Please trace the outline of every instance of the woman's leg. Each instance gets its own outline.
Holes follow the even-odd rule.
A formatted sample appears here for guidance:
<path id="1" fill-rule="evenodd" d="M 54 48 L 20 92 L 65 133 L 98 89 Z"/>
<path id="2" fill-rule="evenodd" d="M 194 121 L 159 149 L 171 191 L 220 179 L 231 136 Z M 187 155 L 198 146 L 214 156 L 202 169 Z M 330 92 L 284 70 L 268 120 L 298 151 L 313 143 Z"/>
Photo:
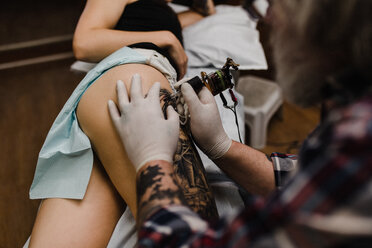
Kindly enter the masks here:
<path id="1" fill-rule="evenodd" d="M 105 164 L 105 168 L 110 172 L 110 179 L 106 173 L 100 161 L 95 158 L 91 176 L 84 199 L 78 200 L 54 198 L 43 201 L 38 212 L 32 232 L 29 247 L 106 247 L 117 222 L 124 210 L 125 206 L 123 199 L 131 204 L 131 208 L 136 212 L 135 183 L 135 173 L 114 130 L 107 112 L 107 99 L 116 99 L 116 80 L 121 79 L 126 82 L 130 82 L 131 75 L 127 77 L 123 77 L 120 73 L 114 81 L 113 77 L 120 66 L 109 71 L 92 85 L 82 97 L 77 112 L 79 123 L 84 131 L 90 138 L 95 151 Z M 119 195 L 112 182 L 114 182 L 117 189 L 121 191 Z"/>
<path id="2" fill-rule="evenodd" d="M 141 74 L 144 94 L 148 91 L 152 84 L 157 81 L 161 83 L 161 87 L 170 90 L 169 83 L 162 73 L 150 66 L 139 64 L 127 64 L 112 68 L 107 72 L 92 85 L 88 89 L 84 94 L 79 103 L 77 110 L 77 115 L 80 126 L 90 139 L 95 152 L 100 159 L 111 180 L 122 197 L 130 208 L 135 218 L 137 209 L 136 204 L 136 173 L 127 156 L 120 140 L 116 132 L 109 116 L 107 103 L 109 99 L 117 101 L 116 90 L 116 84 L 119 79 L 124 82 L 129 92 L 129 89 L 132 76 L 137 73 Z"/>
<path id="3" fill-rule="evenodd" d="M 168 81 L 161 72 L 152 67 L 141 64 L 126 64 L 111 69 L 107 72 L 92 85 L 90 86 L 81 99 L 77 109 L 77 115 L 80 126 L 90 139 L 95 152 L 98 156 L 111 180 L 118 191 L 132 211 L 134 217 L 136 217 L 137 208 L 136 204 L 136 173 L 127 156 L 119 137 L 114 128 L 113 124 L 109 115 L 107 103 L 109 99 L 117 101 L 116 90 L 116 84 L 119 79 L 124 82 L 129 93 L 130 84 L 132 76 L 137 73 L 141 74 L 143 94 L 147 93 L 154 82 L 160 82 L 161 86 L 161 96 L 165 105 L 174 103 L 170 97 L 171 88 Z M 184 126 L 180 131 L 180 136 L 174 164 L 176 175 L 183 190 L 186 200 L 191 208 L 205 218 L 216 217 L 217 211 L 213 197 L 205 177 L 205 172 L 199 156 Z"/>
<path id="4" fill-rule="evenodd" d="M 45 248 L 74 247 L 106 247 L 117 222 L 124 211 L 125 205 L 123 201 L 117 192 L 103 169 L 99 161 L 95 159 L 89 183 L 83 200 L 62 199 L 56 198 L 47 199 L 43 201 L 38 212 L 31 236 L 29 247 Z"/>

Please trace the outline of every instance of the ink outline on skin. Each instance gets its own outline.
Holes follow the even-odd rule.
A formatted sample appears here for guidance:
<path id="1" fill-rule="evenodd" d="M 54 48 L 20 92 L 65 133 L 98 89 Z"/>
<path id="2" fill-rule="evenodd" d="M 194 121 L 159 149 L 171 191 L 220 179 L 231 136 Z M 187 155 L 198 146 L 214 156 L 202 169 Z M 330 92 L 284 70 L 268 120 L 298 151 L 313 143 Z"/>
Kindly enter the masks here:
<path id="1" fill-rule="evenodd" d="M 214 218 L 218 216 L 216 204 L 210 187 L 206 179 L 206 173 L 199 155 L 192 141 L 191 136 L 187 135 L 188 131 L 186 126 L 180 126 L 180 134 L 174 159 L 174 175 L 181 190 L 185 200 L 191 209 L 205 219 Z M 164 102 L 162 109 L 164 116 L 166 116 L 166 108 L 170 105 L 175 106 L 175 99 L 171 97 L 171 94 L 168 90 L 160 89 L 160 100 Z M 142 195 L 139 195 L 138 201 L 141 200 Z M 140 185 L 136 187 L 143 187 Z"/>
<path id="2" fill-rule="evenodd" d="M 177 179 L 174 173 L 170 173 L 164 172 L 157 162 L 156 163 L 147 167 L 139 173 L 137 182 L 138 198 L 138 207 L 139 205 L 138 219 L 139 223 L 143 223 L 143 217 L 153 213 L 160 208 L 156 201 L 168 201 L 168 204 L 177 204 L 188 205 L 184 197 Z M 171 189 L 171 184 L 169 188 L 161 188 L 162 184 L 163 185 L 161 181 L 164 179 L 164 175 L 168 176 L 172 179 L 173 185 L 176 189 Z"/>

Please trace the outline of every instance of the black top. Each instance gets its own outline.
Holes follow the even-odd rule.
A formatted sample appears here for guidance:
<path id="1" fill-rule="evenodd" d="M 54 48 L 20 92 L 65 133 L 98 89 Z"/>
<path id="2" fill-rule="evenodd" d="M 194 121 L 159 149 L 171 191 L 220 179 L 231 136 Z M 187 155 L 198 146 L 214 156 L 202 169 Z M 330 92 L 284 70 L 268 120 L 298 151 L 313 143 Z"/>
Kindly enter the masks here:
<path id="1" fill-rule="evenodd" d="M 126 6 L 122 15 L 116 25 L 114 29 L 129 31 L 154 31 L 167 30 L 172 32 L 183 45 L 182 29 L 176 13 L 168 6 L 164 0 L 139 0 Z M 162 49 L 150 42 L 138 43 L 130 45 L 129 47 L 152 49 L 157 51 L 166 56 L 176 70 L 178 69 L 166 49 Z"/>

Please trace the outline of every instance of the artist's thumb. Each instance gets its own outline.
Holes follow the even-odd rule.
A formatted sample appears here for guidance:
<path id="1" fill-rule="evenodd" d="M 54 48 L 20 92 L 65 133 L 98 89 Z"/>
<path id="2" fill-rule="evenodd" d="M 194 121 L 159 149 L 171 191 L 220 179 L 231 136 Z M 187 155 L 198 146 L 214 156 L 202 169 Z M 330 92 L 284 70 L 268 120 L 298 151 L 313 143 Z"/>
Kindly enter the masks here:
<path id="1" fill-rule="evenodd" d="M 205 104 L 212 103 L 215 101 L 214 97 L 210 91 L 207 89 L 209 88 L 203 87 L 199 93 L 198 95 L 201 103 Z"/>
<path id="2" fill-rule="evenodd" d="M 179 114 L 174 110 L 172 106 L 168 106 L 166 110 L 167 112 L 167 118 L 168 122 L 172 123 L 172 126 L 177 127 L 175 128 L 179 129 Z"/>
<path id="3" fill-rule="evenodd" d="M 199 99 L 193 88 L 192 88 L 190 84 L 186 83 L 184 83 L 181 88 L 182 94 L 185 101 L 192 115 L 192 112 L 197 110 L 200 106 L 201 104 Z"/>

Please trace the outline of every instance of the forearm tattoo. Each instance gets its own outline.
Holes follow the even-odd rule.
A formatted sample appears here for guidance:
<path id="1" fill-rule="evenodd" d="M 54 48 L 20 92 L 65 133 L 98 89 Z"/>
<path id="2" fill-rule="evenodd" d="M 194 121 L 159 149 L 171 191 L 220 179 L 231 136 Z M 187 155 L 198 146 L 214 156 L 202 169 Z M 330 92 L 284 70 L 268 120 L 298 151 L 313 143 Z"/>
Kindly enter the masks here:
<path id="1" fill-rule="evenodd" d="M 148 166 L 137 175 L 137 182 L 138 204 L 139 209 L 138 216 L 138 221 L 141 227 L 143 222 L 150 214 L 154 212 L 158 209 L 165 205 L 178 204 L 187 205 L 177 178 L 173 172 L 168 172 L 168 170 L 159 164 L 165 163 L 167 167 L 171 165 L 164 161 L 154 161 L 154 163 Z"/>
<path id="2" fill-rule="evenodd" d="M 185 126 L 181 126 L 179 139 L 174 159 L 174 165 L 175 177 L 176 177 L 186 201 L 190 208 L 201 216 L 202 218 L 207 219 L 219 216 L 218 215 L 215 201 L 209 185 L 206 179 L 206 173 L 199 155 L 192 141 L 190 133 Z M 164 100 L 163 111 L 164 115 L 166 115 L 166 110 L 167 106 L 171 105 L 176 108 L 175 102 L 168 90 L 161 89 L 160 94 L 161 100 Z"/>

